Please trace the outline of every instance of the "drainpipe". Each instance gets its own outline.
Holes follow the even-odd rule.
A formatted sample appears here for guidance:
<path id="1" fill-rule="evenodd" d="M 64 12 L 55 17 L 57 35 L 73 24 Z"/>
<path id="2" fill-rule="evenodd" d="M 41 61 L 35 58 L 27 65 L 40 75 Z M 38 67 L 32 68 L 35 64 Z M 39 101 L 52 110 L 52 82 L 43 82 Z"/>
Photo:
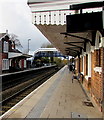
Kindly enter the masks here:
<path id="1" fill-rule="evenodd" d="M 2 74 L 2 39 L 0 42 L 0 75 Z M 2 92 L 2 76 L 0 76 L 0 89 L 0 93 Z M 2 94 L 0 94 L 0 106 L 0 111 L 2 111 L 2 101 L 1 103 L 2 99 Z M 0 117 L 2 114 L 3 113 L 0 113 Z"/>

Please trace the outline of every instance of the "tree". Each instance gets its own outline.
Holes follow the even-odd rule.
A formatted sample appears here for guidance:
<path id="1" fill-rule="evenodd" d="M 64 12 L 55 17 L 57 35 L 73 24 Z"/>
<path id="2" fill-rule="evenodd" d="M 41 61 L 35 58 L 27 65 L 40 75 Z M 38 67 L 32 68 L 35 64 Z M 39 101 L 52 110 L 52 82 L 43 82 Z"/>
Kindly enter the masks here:
<path id="1" fill-rule="evenodd" d="M 10 34 L 10 36 L 9 36 L 11 41 L 14 42 L 15 42 L 15 46 L 18 47 L 24 48 L 23 47 L 20 42 L 18 38 L 19 37 L 14 34 Z"/>
<path id="2" fill-rule="evenodd" d="M 60 67 L 61 67 L 67 64 L 68 62 L 68 60 L 63 59 L 63 60 L 60 58 L 55 57 L 54 60 L 55 63 Z"/>

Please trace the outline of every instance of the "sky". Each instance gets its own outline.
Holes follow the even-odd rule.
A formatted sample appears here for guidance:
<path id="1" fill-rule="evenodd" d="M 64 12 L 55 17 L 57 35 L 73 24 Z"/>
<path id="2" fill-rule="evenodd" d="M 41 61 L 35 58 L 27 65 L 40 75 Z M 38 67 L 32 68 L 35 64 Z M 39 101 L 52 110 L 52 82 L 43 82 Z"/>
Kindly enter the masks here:
<path id="1" fill-rule="evenodd" d="M 7 29 L 9 33 L 12 33 L 18 36 L 18 38 L 20 41 L 23 47 L 23 51 L 26 51 L 28 48 L 28 39 L 31 39 L 30 43 L 29 41 L 30 51 L 33 51 L 41 47 L 41 45 L 48 42 L 48 41 L 43 35 L 32 23 L 32 14 L 30 9 L 28 5 L 27 4 L 27 0 L 0 0 L 0 16 L 1 14 L 0 21 L 0 33 L 5 33 Z"/>

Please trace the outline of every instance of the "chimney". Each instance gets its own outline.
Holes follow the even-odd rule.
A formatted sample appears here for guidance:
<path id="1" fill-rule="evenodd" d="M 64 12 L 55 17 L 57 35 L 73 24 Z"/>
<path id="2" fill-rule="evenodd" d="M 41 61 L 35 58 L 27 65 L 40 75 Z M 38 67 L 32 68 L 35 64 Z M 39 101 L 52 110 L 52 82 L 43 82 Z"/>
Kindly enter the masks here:
<path id="1" fill-rule="evenodd" d="M 8 34 L 8 30 L 6 30 L 6 34 Z"/>

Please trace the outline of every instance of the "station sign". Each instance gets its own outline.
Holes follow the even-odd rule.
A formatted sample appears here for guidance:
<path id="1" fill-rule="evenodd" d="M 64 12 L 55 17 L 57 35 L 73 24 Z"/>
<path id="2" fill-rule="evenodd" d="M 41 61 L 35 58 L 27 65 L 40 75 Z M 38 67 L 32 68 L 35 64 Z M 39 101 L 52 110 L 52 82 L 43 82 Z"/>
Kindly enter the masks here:
<path id="1" fill-rule="evenodd" d="M 66 17 L 67 31 L 65 32 L 69 33 L 73 33 L 82 32 L 90 30 L 102 30 L 104 27 L 102 16 L 102 12 L 93 12 L 91 13 L 85 13 L 81 14 L 67 15 Z M 104 18 L 104 15 L 103 16 Z"/>

